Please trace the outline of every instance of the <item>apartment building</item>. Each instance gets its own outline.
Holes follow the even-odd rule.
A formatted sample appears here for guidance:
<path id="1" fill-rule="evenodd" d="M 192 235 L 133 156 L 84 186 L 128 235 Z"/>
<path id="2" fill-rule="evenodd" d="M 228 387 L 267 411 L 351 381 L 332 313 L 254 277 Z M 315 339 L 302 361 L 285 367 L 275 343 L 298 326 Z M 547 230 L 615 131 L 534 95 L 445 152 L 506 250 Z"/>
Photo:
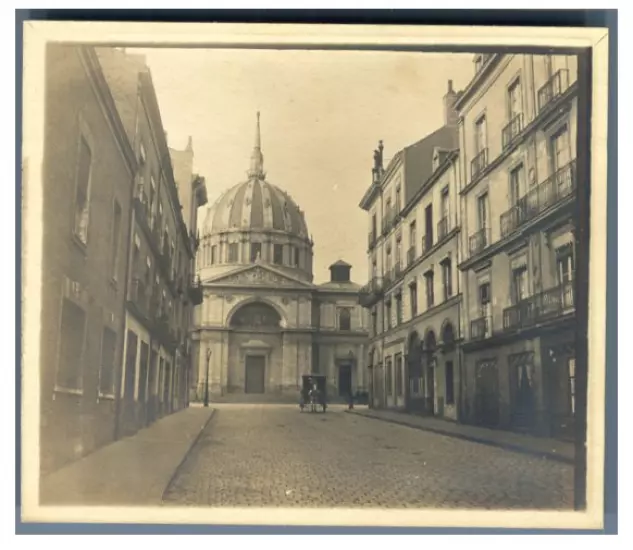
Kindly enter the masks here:
<path id="1" fill-rule="evenodd" d="M 462 259 L 464 315 L 466 326 L 464 346 L 464 418 L 471 423 L 561 436 L 572 430 L 575 407 L 575 245 L 574 212 L 576 201 L 577 57 L 569 55 L 493 55 L 476 55 L 474 77 L 455 103 L 460 119 L 461 191 Z"/>
<path id="2" fill-rule="evenodd" d="M 394 155 L 387 167 L 383 168 L 383 143 L 375 151 L 372 183 L 359 205 L 369 213 L 368 260 L 369 266 L 369 282 L 360 292 L 360 303 L 370 310 L 370 337 L 367 362 L 370 370 L 370 399 L 372 407 L 405 409 L 457 420 L 460 382 L 459 344 L 462 334 L 460 313 L 461 303 L 460 284 L 457 267 L 460 260 L 458 240 L 460 231 L 458 202 L 459 162 L 457 117 L 453 106 L 459 97 L 450 80 L 444 100 L 445 122 L 441 128 Z"/>

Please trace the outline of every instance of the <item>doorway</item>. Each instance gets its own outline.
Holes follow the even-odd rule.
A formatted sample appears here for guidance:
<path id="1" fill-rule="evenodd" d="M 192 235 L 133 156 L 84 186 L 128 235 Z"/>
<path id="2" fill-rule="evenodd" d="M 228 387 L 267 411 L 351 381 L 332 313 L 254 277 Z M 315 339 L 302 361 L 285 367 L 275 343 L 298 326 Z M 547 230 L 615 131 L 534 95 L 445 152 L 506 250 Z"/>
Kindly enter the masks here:
<path id="1" fill-rule="evenodd" d="M 352 368 L 351 364 L 347 363 L 339 364 L 338 379 L 338 384 L 339 396 L 344 397 L 348 397 L 352 392 Z"/>
<path id="2" fill-rule="evenodd" d="M 260 394 L 265 392 L 265 356 L 261 355 L 251 355 L 246 356 L 245 365 L 245 393 L 254 394 Z"/>
<path id="3" fill-rule="evenodd" d="M 486 426 L 496 426 L 499 422 L 499 392 L 498 373 L 496 361 L 490 360 L 483 360 L 478 363 L 476 369 L 476 392 L 475 399 L 476 419 L 477 423 Z"/>
<path id="4" fill-rule="evenodd" d="M 429 413 L 433 415 L 435 414 L 435 358 L 431 358 L 427 367 L 427 408 Z"/>

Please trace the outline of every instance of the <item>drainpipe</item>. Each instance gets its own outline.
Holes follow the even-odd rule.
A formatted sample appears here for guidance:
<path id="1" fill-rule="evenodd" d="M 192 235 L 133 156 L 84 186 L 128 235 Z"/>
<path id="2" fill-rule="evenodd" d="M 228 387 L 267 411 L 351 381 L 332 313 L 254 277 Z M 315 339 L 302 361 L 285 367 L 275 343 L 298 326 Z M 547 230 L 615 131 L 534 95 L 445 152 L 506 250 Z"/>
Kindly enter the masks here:
<path id="1" fill-rule="evenodd" d="M 123 369 L 123 365 L 125 360 L 124 353 L 126 337 L 126 332 L 127 302 L 129 281 L 132 274 L 132 245 L 134 233 L 135 220 L 134 199 L 136 179 L 137 174 L 135 169 L 132 177 L 130 193 L 130 208 L 127 241 L 126 275 L 123 287 L 124 297 L 124 302 L 123 313 L 121 321 L 121 349 L 118 364 L 119 368 L 116 374 L 115 391 L 115 415 L 114 438 L 117 441 L 121 436 L 121 415 L 122 407 L 121 398 Z M 136 140 L 138 133 L 138 119 L 140 95 L 140 83 L 137 79 L 137 87 L 135 117 L 135 133 L 132 145 L 134 154 L 136 154 Z"/>

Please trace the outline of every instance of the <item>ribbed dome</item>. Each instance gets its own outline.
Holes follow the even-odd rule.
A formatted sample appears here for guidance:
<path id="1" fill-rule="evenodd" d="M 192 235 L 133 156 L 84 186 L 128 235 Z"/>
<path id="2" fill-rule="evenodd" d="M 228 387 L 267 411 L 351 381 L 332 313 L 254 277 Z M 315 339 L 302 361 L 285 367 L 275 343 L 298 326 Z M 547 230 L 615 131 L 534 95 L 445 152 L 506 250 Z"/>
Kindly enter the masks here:
<path id="1" fill-rule="evenodd" d="M 239 184 L 226 191 L 208 210 L 205 221 L 205 234 L 213 234 L 234 229 L 263 231 L 270 230 L 279 230 L 303 238 L 307 239 L 309 235 L 303 212 L 287 193 L 257 176 L 253 176 L 247 181 Z"/>
<path id="2" fill-rule="evenodd" d="M 288 194 L 265 180 L 266 175 L 263 168 L 263 155 L 261 149 L 260 116 L 257 112 L 257 122 L 254 148 L 248 173 L 248 180 L 235 186 L 224 193 L 207 212 L 204 225 L 204 234 L 209 235 L 232 230 L 250 230 L 257 231 L 278 230 L 308 240 L 308 232 L 303 212 Z"/>

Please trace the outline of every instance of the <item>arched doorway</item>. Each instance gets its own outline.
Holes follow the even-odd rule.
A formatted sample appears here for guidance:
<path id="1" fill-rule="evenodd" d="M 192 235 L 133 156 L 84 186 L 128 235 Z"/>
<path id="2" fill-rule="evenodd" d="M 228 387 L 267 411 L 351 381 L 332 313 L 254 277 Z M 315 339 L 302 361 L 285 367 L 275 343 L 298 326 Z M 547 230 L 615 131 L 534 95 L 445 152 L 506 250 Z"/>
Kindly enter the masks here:
<path id="1" fill-rule="evenodd" d="M 254 301 L 239 307 L 232 315 L 229 322 L 229 326 L 231 330 L 229 344 L 229 356 L 227 378 L 227 390 L 231 393 L 260 394 L 274 392 L 277 388 L 272 387 L 271 380 L 281 380 L 282 368 L 282 345 L 281 334 L 282 318 L 275 308 L 269 304 L 262 301 Z"/>
<path id="2" fill-rule="evenodd" d="M 442 401 L 439 405 L 439 414 L 457 420 L 457 404 L 459 401 L 459 378 L 456 374 L 458 359 L 456 352 L 456 342 L 455 331 L 452 323 L 448 320 L 443 323 L 441 331 L 442 363 L 443 390 Z"/>
<path id="3" fill-rule="evenodd" d="M 422 410 L 424 406 L 423 379 L 422 364 L 422 343 L 416 330 L 409 334 L 408 340 L 407 373 L 408 371 L 407 383 L 407 393 L 406 407 L 410 410 Z"/>
<path id="4" fill-rule="evenodd" d="M 426 361 L 425 378 L 425 411 L 430 414 L 435 414 L 436 410 L 436 354 L 437 344 L 435 334 L 433 330 L 428 330 L 425 336 L 424 345 L 424 352 Z"/>

